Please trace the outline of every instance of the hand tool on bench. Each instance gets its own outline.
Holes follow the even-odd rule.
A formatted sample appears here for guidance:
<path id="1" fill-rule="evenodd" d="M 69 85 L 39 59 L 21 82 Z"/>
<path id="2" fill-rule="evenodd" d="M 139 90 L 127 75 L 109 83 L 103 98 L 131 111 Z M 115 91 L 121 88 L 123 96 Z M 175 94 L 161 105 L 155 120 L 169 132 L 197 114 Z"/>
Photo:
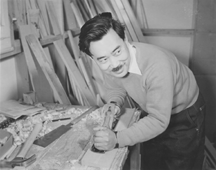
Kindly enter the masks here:
<path id="1" fill-rule="evenodd" d="M 34 141 L 42 128 L 42 123 L 36 123 L 33 130 L 31 133 L 18 154 L 12 161 L 1 161 L 0 163 L 0 167 L 4 167 L 5 168 L 7 167 L 12 168 L 16 166 L 22 166 L 26 167 L 32 164 L 36 159 L 36 155 L 32 155 L 31 157 L 27 158 L 25 158 Z"/>
<path id="2" fill-rule="evenodd" d="M 89 114 L 98 108 L 98 106 L 94 106 L 92 107 L 82 114 L 76 118 L 66 125 L 62 125 L 52 131 L 40 138 L 34 141 L 34 144 L 44 147 L 46 147 L 60 137 L 72 128 L 72 126 L 79 122 L 82 118 Z"/>

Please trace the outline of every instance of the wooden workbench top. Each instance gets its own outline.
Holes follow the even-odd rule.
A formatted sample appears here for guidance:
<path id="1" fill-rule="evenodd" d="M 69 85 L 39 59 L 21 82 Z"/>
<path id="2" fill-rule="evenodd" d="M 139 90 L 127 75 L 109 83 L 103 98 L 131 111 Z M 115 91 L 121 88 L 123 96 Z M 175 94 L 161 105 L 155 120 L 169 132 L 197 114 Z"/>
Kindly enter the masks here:
<path id="1" fill-rule="evenodd" d="M 84 154 L 84 149 L 88 143 L 92 133 L 85 118 L 83 118 L 80 122 L 73 126 L 68 132 L 61 136 L 61 137 L 45 148 L 35 145 L 33 145 L 28 153 L 27 157 L 33 154 L 37 154 L 37 160 L 33 164 L 26 168 L 26 170 L 83 170 L 97 170 L 101 168 L 81 165 L 81 159 Z M 108 169 L 117 170 L 123 169 L 122 168 L 128 152 L 128 149 L 126 148 L 120 148 L 113 157 L 112 166 Z M 138 113 L 133 109 L 126 109 L 127 111 L 121 117 L 116 127 L 120 131 L 125 125 L 126 127 L 137 118 Z M 62 121 L 60 122 L 56 122 L 55 125 L 57 127 L 63 124 L 69 123 L 69 121 Z M 15 167 L 15 169 L 24 169 L 21 167 Z M 86 109 L 86 107 L 83 107 L 83 113 Z"/>

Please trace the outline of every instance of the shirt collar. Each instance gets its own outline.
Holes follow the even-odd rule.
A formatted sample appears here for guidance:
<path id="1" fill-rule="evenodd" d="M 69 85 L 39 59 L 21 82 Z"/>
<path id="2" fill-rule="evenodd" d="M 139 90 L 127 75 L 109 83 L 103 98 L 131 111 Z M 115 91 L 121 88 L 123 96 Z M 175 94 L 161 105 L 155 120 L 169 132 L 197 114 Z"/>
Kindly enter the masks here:
<path id="1" fill-rule="evenodd" d="M 129 69 L 128 71 L 131 73 L 136 73 L 134 74 L 142 75 L 136 60 L 136 50 L 135 46 L 134 46 L 129 43 L 127 43 L 127 44 L 129 51 L 131 59 Z"/>

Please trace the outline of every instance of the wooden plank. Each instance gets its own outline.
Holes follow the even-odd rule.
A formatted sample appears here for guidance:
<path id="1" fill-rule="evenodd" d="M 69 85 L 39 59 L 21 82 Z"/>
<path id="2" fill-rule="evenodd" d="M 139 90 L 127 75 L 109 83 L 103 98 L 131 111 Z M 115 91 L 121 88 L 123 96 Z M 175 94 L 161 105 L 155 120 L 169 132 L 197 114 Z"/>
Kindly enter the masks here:
<path id="1" fill-rule="evenodd" d="M 37 0 L 38 5 L 41 12 L 41 18 L 43 19 L 46 29 L 48 35 L 52 34 L 50 32 L 50 28 L 48 16 L 46 8 L 46 1 L 42 0 Z"/>
<path id="2" fill-rule="evenodd" d="M 25 37 L 31 49 L 35 56 L 43 71 L 52 89 L 56 94 L 58 98 L 58 102 L 62 104 L 70 104 L 70 102 L 61 83 L 58 78 L 54 71 L 55 70 L 52 70 L 48 61 L 47 60 L 46 54 L 43 49 L 38 40 L 34 35 L 29 35 Z"/>
<path id="3" fill-rule="evenodd" d="M 70 5 L 70 0 L 64 0 L 63 3 L 64 3 L 65 19 L 66 25 L 65 23 L 66 27 L 66 30 L 70 30 L 78 28 L 78 25 L 74 14 Z"/>
<path id="4" fill-rule="evenodd" d="M 84 24 L 85 22 L 80 11 L 79 10 L 78 5 L 77 7 L 76 1 L 72 1 L 70 4 L 76 18 L 76 20 L 78 24 L 79 28 L 81 28 Z"/>
<path id="5" fill-rule="evenodd" d="M 142 42 L 146 43 L 146 40 L 142 33 L 141 29 L 134 14 L 128 1 L 129 0 L 121 0 L 122 3 L 125 9 L 124 11 L 126 12 L 129 19 L 129 22 L 130 20 L 132 26 L 139 41 Z"/>
<path id="6" fill-rule="evenodd" d="M 141 28 L 149 28 L 146 14 L 144 6 L 144 4 L 143 0 L 138 0 L 140 4 L 138 4 L 141 11 L 140 13 L 138 10 L 138 15 L 142 20 L 143 24 Z"/>
<path id="7" fill-rule="evenodd" d="M 68 34 L 66 32 L 62 35 L 63 34 L 56 35 L 52 35 L 45 37 L 42 39 L 40 39 L 40 42 L 42 46 L 46 46 L 53 43 L 55 41 L 60 39 L 64 39 L 68 38 Z"/>
<path id="8" fill-rule="evenodd" d="M 63 0 L 46 0 L 49 4 L 49 5 L 51 4 L 50 8 L 51 6 L 53 9 L 53 11 L 55 15 L 56 20 L 58 24 L 61 34 L 63 34 L 65 30 L 64 29 L 64 21 L 63 6 Z"/>
<path id="9" fill-rule="evenodd" d="M 87 66 L 86 65 L 88 64 L 84 63 L 84 62 L 82 58 L 83 57 L 79 58 L 79 61 L 83 75 L 88 86 L 94 96 L 96 96 L 96 92 L 94 87 L 93 84 L 92 78 L 91 75 L 87 70 Z"/>
<path id="10" fill-rule="evenodd" d="M 20 53 L 15 57 L 16 67 L 17 84 L 18 88 L 17 87 L 18 91 L 18 98 L 22 98 L 24 93 L 26 93 L 30 91 L 31 91 L 30 86 L 28 68 L 25 57 L 23 52 L 21 53 Z"/>
<path id="11" fill-rule="evenodd" d="M 14 8 L 13 6 L 14 11 L 13 11 L 17 20 L 18 25 L 23 25 L 27 23 L 27 18 L 25 14 L 26 14 L 26 5 L 25 0 L 12 0 L 13 2 Z"/>
<path id="12" fill-rule="evenodd" d="M 93 0 L 88 0 L 87 3 L 88 1 L 89 5 L 92 15 L 95 16 L 97 15 L 97 10 L 96 12 L 95 4 Z"/>
<path id="13" fill-rule="evenodd" d="M 101 7 L 103 11 L 106 12 L 112 12 L 110 13 L 114 14 L 113 11 L 113 10 L 107 0 L 102 0 L 104 1 L 99 0 L 95 0 L 96 5 L 100 7 L 100 9 Z"/>
<path id="14" fill-rule="evenodd" d="M 14 47 L 13 51 L 7 52 L 0 55 L 0 59 L 4 59 L 11 56 L 21 53 L 21 45 L 20 40 L 15 40 L 14 43 Z"/>
<path id="15" fill-rule="evenodd" d="M 116 14 L 118 18 L 115 19 L 117 19 L 123 24 L 124 22 L 125 24 L 125 22 L 120 11 L 120 9 L 119 9 L 115 0 L 111 0 L 110 3 L 111 1 L 112 7 L 113 7 Z M 127 29 L 125 30 L 128 40 L 131 41 L 133 40 L 133 38 L 128 27 L 126 26 L 125 28 Z"/>
<path id="16" fill-rule="evenodd" d="M 68 70 L 69 74 L 72 74 L 75 79 L 76 82 L 80 89 L 80 91 L 86 98 L 91 105 L 96 105 L 96 97 L 92 94 L 87 85 L 76 65 L 69 52 L 67 48 L 62 40 L 58 40 L 54 42 L 54 44 L 56 48 L 60 55 L 60 56 Z"/>
<path id="17" fill-rule="evenodd" d="M 54 69 L 54 68 L 51 56 L 49 50 L 48 46 L 47 48 L 46 46 L 45 48 L 43 48 L 46 54 L 45 57 L 48 57 L 46 58 L 50 65 L 51 69 L 55 70 Z"/>
<path id="18" fill-rule="evenodd" d="M 53 102 L 53 94 L 47 81 L 42 71 L 36 64 L 38 62 L 35 62 L 31 52 L 25 38 L 25 36 L 32 34 L 34 31 L 34 27 L 33 27 L 29 25 L 21 25 L 19 28 L 19 30 L 21 38 L 22 45 L 26 61 L 28 68 L 29 73 L 32 87 L 36 94 L 39 103 L 40 102 Z"/>
<path id="19" fill-rule="evenodd" d="M 76 44 L 73 36 L 72 35 L 71 31 L 70 30 L 68 31 L 67 32 L 69 39 L 69 41 L 71 45 L 71 49 L 72 47 L 74 57 L 79 69 L 80 71 L 81 69 L 81 67 L 79 61 L 80 54 L 80 50 L 78 49 L 78 45 Z"/>
<path id="20" fill-rule="evenodd" d="M 193 29 L 143 29 L 142 31 L 144 35 L 149 36 L 165 36 L 163 35 L 168 36 L 184 36 L 189 37 L 187 36 L 192 36 L 194 35 L 194 31 L 196 30 Z"/>
<path id="21" fill-rule="evenodd" d="M 57 20 L 57 18 L 55 14 L 53 2 L 52 4 L 52 1 L 47 1 L 46 4 L 46 6 L 48 13 L 49 18 L 51 25 L 54 36 L 55 35 L 61 34 L 61 32 L 59 24 Z"/>
<path id="22" fill-rule="evenodd" d="M 92 93 L 92 94 L 96 95 L 96 90 L 95 90 L 91 76 L 91 75 L 87 69 L 87 63 L 84 62 L 82 57 L 80 57 L 80 51 L 77 44 L 76 44 L 74 39 L 71 33 L 71 31 L 67 31 L 69 38 L 70 42 L 73 52 L 77 65 L 79 69 L 82 73 L 84 77 L 86 82 Z M 87 57 L 89 56 L 84 56 Z"/>
<path id="23" fill-rule="evenodd" d="M 84 2 L 86 6 L 90 16 L 90 18 L 92 18 L 96 15 L 94 13 L 93 15 L 92 8 L 91 10 L 90 5 L 88 1 L 86 0 L 84 0 Z"/>
<path id="24" fill-rule="evenodd" d="M 127 15 L 127 12 L 126 12 L 124 7 L 121 1 L 122 0 L 116 0 L 116 4 L 121 14 L 125 24 L 126 24 L 127 27 L 131 36 L 133 41 L 138 41 L 138 38 L 129 19 Z"/>
<path id="25" fill-rule="evenodd" d="M 89 15 L 88 10 L 86 4 L 82 1 L 84 0 L 73 0 L 77 6 L 78 8 L 78 9 L 82 15 L 85 22 L 86 21 L 90 19 L 90 13 Z"/>

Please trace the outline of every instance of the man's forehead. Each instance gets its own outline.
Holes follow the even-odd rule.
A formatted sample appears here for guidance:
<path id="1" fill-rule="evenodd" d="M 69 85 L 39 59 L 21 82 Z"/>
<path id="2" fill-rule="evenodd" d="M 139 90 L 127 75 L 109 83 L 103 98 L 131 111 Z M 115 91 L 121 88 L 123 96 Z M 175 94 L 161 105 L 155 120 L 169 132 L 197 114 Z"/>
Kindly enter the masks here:
<path id="1" fill-rule="evenodd" d="M 115 32 L 111 32 L 111 31 L 107 33 L 101 40 L 95 41 L 90 43 L 90 50 L 93 55 L 97 57 L 105 55 L 110 54 L 123 43 L 123 41 Z"/>

